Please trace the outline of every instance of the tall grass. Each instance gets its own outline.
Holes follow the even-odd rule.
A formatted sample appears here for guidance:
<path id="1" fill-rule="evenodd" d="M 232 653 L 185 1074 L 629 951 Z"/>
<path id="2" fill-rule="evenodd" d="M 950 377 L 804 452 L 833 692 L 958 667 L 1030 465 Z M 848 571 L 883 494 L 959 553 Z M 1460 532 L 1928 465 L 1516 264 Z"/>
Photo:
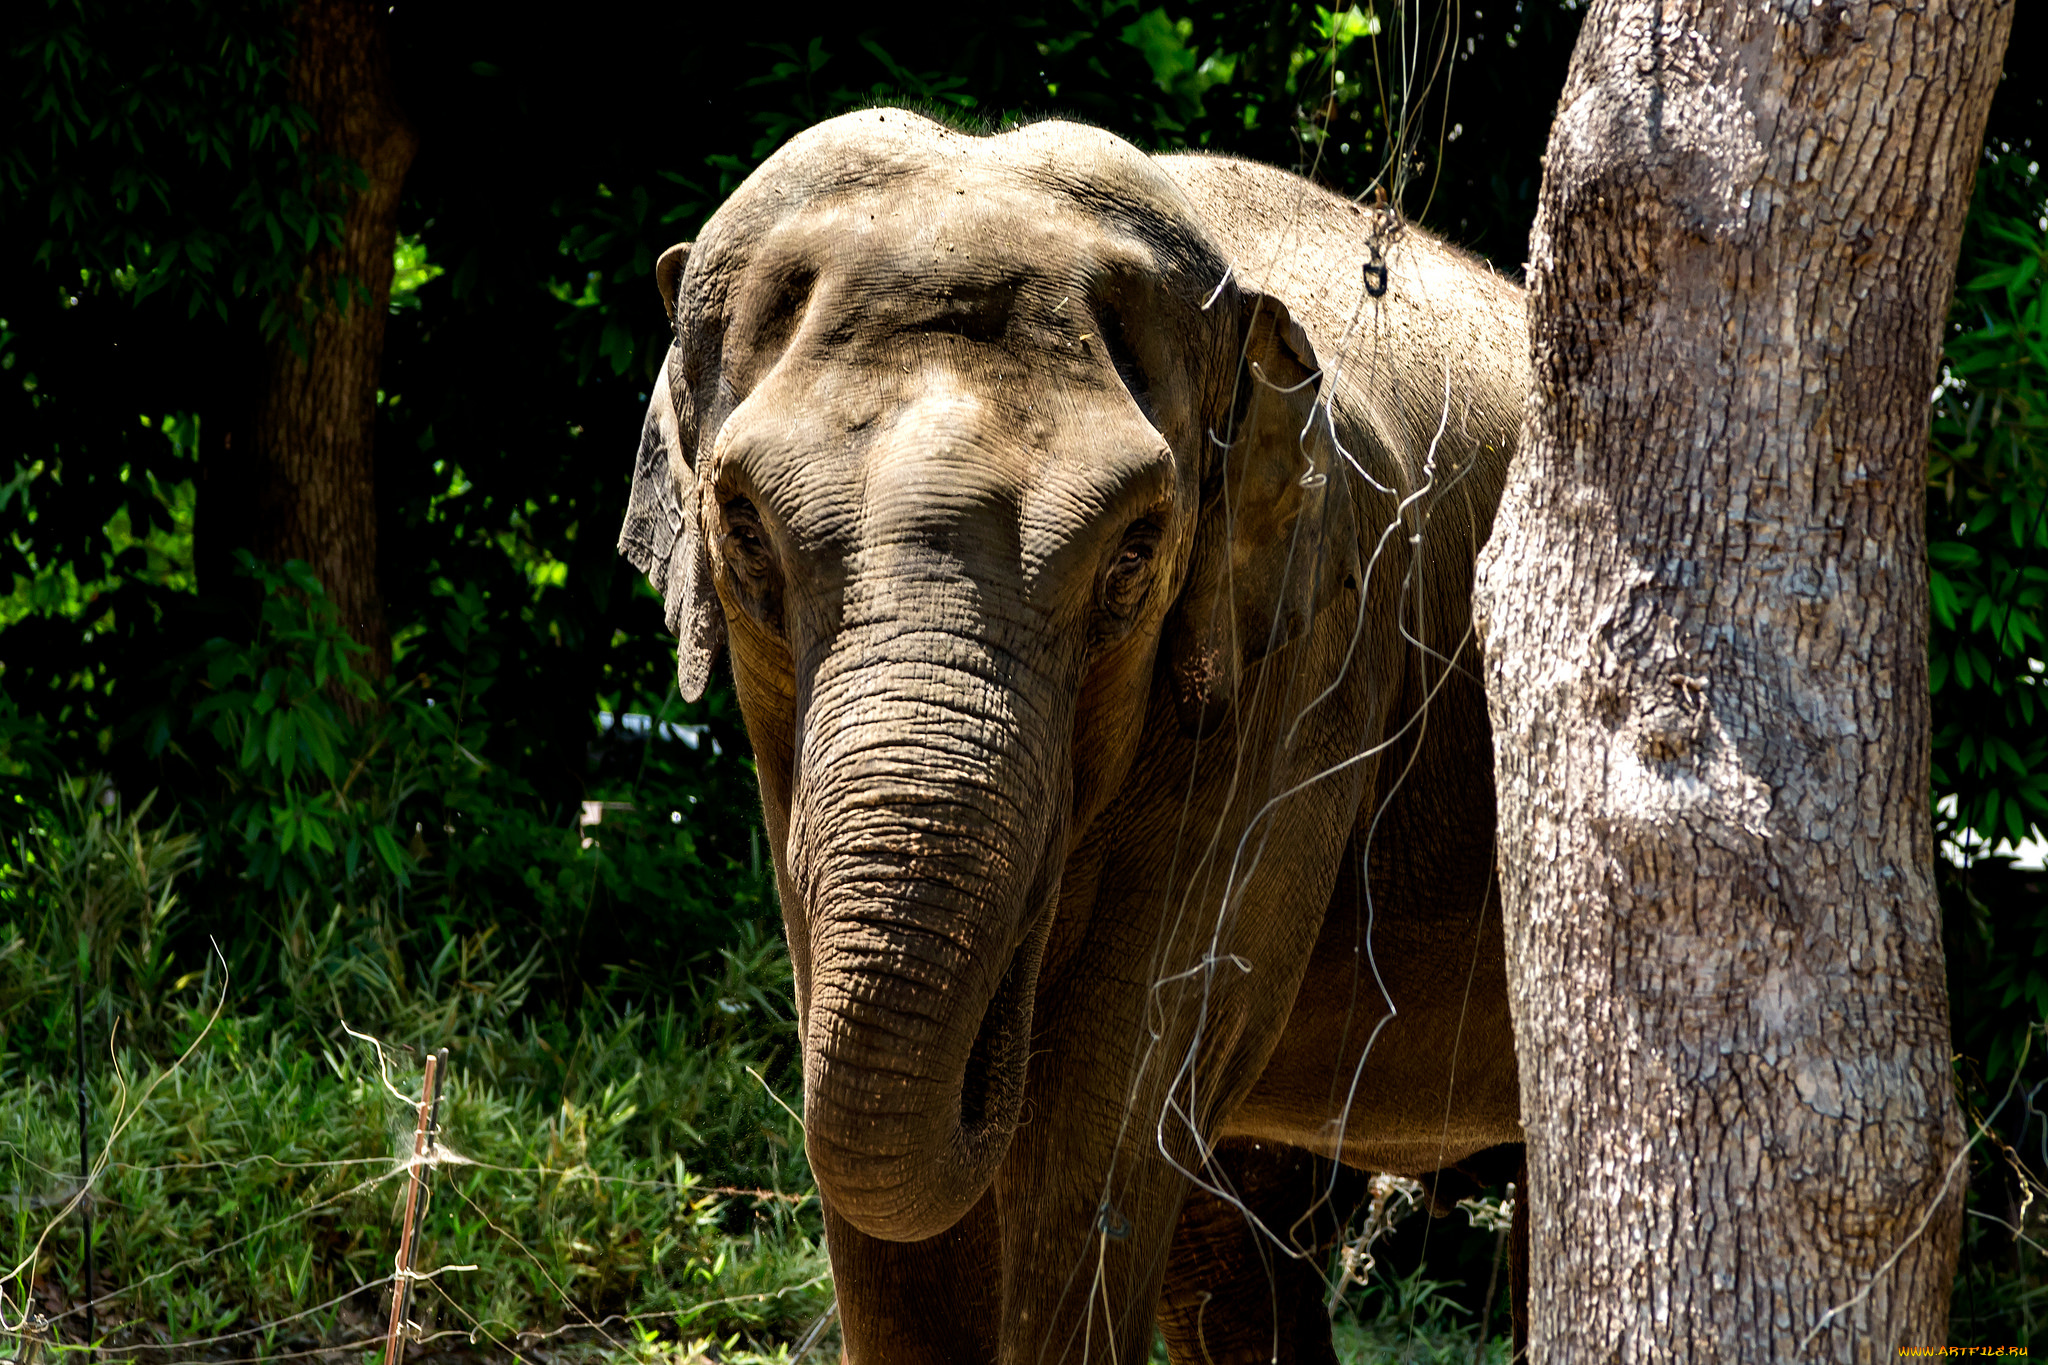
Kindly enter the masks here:
<path id="1" fill-rule="evenodd" d="M 530 1000 L 535 954 L 515 955 L 497 930 L 405 925 L 386 901 L 322 906 L 304 892 L 281 906 L 264 951 L 280 987 L 249 1000 L 225 974 L 223 953 L 173 961 L 164 947 L 193 842 L 83 784 L 14 875 L 34 866 L 33 888 L 0 901 L 0 1258 L 1 1332 L 40 1311 L 59 1343 L 82 1332 L 80 1219 L 62 1216 L 78 1190 L 79 1122 L 70 1071 L 74 975 L 85 993 L 102 1347 L 268 1354 L 374 1336 L 380 1295 L 391 1270 L 418 1059 L 427 1047 L 452 1049 L 434 1197 L 416 1263 L 433 1273 L 415 1297 L 417 1319 L 488 1342 L 627 1348 L 648 1333 L 791 1340 L 831 1302 L 798 1121 L 778 1096 L 800 1090 L 786 956 L 773 929 L 750 920 L 665 1002 L 593 990 L 571 1007 Z"/>

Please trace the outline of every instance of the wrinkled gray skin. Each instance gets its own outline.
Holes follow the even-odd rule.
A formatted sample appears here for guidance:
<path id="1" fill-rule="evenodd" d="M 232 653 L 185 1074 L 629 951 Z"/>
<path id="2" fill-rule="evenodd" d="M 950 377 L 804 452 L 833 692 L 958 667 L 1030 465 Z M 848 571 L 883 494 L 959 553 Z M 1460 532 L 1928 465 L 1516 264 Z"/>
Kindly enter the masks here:
<path id="1" fill-rule="evenodd" d="M 1471 259 L 1279 171 L 1218 158 L 1148 157 L 1102 131 L 1053 121 L 981 139 L 896 110 L 867 110 L 815 127 L 779 150 L 659 272 L 677 336 L 652 402 L 621 548 L 665 593 L 684 693 L 694 697 L 726 646 L 755 753 L 792 958 L 804 1054 L 807 1151 L 822 1194 L 848 1353 L 854 1361 L 1143 1359 L 1177 1217 L 1209 1143 L 1227 1136 L 1295 1145 L 1374 1170 L 1428 1172 L 1520 1135 L 1491 859 L 1490 746 L 1466 599 L 1516 429 L 1527 370 L 1520 293 Z M 1214 1322 L 1176 1352 L 1221 1361 L 1239 1349 Z M 1383 297 L 1361 288 L 1375 241 L 1387 267 Z"/>

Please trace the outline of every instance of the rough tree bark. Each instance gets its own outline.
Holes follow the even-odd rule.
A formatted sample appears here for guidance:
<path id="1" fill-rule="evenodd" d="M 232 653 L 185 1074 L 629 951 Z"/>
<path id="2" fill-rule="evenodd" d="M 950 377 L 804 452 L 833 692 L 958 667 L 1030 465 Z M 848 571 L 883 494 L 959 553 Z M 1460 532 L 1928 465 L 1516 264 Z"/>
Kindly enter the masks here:
<path id="1" fill-rule="evenodd" d="M 317 249 L 302 276 L 302 296 L 319 303 L 301 350 L 281 335 L 268 346 L 264 388 L 248 430 L 252 448 L 237 463 L 253 505 L 248 547 L 265 561 L 304 560 L 316 570 L 351 637 L 372 650 L 367 667 L 378 677 L 388 671 L 390 646 L 377 580 L 377 533 L 374 469 L 375 405 L 394 262 L 400 190 L 418 142 L 397 101 L 380 7 L 360 0 L 307 0 L 295 14 L 294 98 L 318 120 L 313 153 L 341 155 L 364 170 L 368 186 L 348 194 L 341 244 Z M 336 304 L 337 286 L 349 291 L 347 303 Z"/>
<path id="2" fill-rule="evenodd" d="M 1531 1168 L 1534 1358 L 1539 1361 L 1876 1360 L 1943 1341 L 1963 1192 L 1930 827 L 1923 502 L 1927 413 L 1960 234 L 2012 0 L 1595 0 L 1586 19 L 1552 132 L 1529 265 L 1534 384 L 1517 464 L 1485 557 L 1477 600 L 1494 725 L 1509 968 Z"/>

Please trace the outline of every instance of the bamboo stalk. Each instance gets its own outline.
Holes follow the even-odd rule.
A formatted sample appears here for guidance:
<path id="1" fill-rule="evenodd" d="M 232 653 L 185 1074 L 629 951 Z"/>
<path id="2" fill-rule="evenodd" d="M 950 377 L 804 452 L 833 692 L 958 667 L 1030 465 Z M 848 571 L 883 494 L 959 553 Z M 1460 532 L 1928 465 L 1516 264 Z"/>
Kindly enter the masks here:
<path id="1" fill-rule="evenodd" d="M 401 1334 L 412 1271 L 412 1257 L 416 1235 L 416 1214 L 420 1206 L 425 1184 L 425 1163 L 433 1127 L 433 1113 L 438 1101 L 437 1080 L 443 1055 L 436 1053 L 427 1058 L 414 1142 L 406 1207 L 395 1266 L 390 1316 L 386 1342 L 385 1365 L 398 1365 Z"/>

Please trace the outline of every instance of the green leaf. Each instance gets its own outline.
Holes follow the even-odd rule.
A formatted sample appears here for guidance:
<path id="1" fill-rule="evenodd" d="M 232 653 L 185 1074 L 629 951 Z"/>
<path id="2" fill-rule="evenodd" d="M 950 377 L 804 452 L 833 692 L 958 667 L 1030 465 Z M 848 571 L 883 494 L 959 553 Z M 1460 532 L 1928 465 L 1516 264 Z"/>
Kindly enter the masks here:
<path id="1" fill-rule="evenodd" d="M 1990 596 L 1980 596 L 1973 605 L 1970 616 L 1969 631 L 1980 632 L 1990 619 L 1993 611 L 1998 605 Z"/>
<path id="2" fill-rule="evenodd" d="M 300 727 L 299 735 L 317 769 L 330 783 L 337 782 L 341 775 L 341 766 L 333 744 L 332 729 L 326 722 L 313 720 L 310 716 Z"/>
<path id="3" fill-rule="evenodd" d="M 245 723 L 242 728 L 242 741 L 237 758 L 237 766 L 244 772 L 254 768 L 262 754 L 263 736 L 262 726 L 253 723 Z"/>
<path id="4" fill-rule="evenodd" d="M 2005 287 L 2015 276 L 2015 267 L 2003 265 L 1983 272 L 1960 286 L 1961 290 L 1972 292 Z"/>
<path id="5" fill-rule="evenodd" d="M 252 701 L 251 709 L 258 714 L 268 713 L 277 703 L 279 690 L 282 684 L 283 671 L 275 666 L 264 671 L 258 684 L 258 689 Z"/>
<path id="6" fill-rule="evenodd" d="M 389 829 L 383 823 L 371 827 L 370 833 L 378 858 L 390 872 L 403 877 L 407 870 L 408 859 Z"/>
<path id="7" fill-rule="evenodd" d="M 1339 52 L 1358 38 L 1378 35 L 1381 31 L 1381 25 L 1374 8 L 1362 10 L 1355 4 L 1345 10 L 1335 11 L 1316 6 L 1315 32 L 1325 44 L 1334 44 Z"/>
<path id="8" fill-rule="evenodd" d="M 330 855 L 336 852 L 336 847 L 327 829 L 324 821 L 309 813 L 300 823 L 302 841 L 308 845 L 317 846 Z"/>
<path id="9" fill-rule="evenodd" d="M 1954 586 L 1946 575 L 1934 569 L 1929 576 L 1930 608 L 1935 618 L 1942 626 L 1953 629 L 1959 610 L 1959 604 Z"/>
<path id="10" fill-rule="evenodd" d="M 267 727 L 263 747 L 264 758 L 273 765 L 279 764 L 282 752 L 290 743 L 291 727 L 288 710 L 279 709 L 272 712 Z"/>
<path id="11" fill-rule="evenodd" d="M 2040 255 L 2030 254 L 2023 257 L 2013 269 L 2012 278 L 2007 286 L 2009 303 L 2017 310 L 2017 292 L 2034 278 L 2040 265 Z"/>

